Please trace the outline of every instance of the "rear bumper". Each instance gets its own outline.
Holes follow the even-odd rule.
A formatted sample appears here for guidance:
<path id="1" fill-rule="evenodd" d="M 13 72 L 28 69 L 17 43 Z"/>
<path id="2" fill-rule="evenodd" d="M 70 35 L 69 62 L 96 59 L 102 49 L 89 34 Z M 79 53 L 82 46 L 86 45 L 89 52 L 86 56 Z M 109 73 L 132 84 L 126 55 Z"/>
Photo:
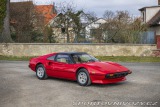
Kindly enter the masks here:
<path id="1" fill-rule="evenodd" d="M 34 66 L 30 64 L 28 66 L 31 70 L 35 71 Z"/>
<path id="2" fill-rule="evenodd" d="M 30 67 L 32 66 L 28 65 L 29 68 L 32 68 Z"/>

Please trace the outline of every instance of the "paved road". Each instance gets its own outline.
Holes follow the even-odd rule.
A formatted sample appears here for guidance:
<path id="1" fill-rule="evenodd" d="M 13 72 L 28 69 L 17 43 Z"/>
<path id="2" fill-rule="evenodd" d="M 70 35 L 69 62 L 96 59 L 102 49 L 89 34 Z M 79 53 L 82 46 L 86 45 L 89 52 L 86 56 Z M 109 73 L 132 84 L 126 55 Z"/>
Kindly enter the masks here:
<path id="1" fill-rule="evenodd" d="M 58 107 L 82 107 L 89 106 L 94 107 L 101 106 L 105 107 L 109 106 L 110 107 L 115 106 L 119 103 L 118 105 L 124 105 L 121 107 L 141 107 L 139 106 L 146 107 L 147 105 L 151 105 L 154 107 L 160 107 L 160 63 L 120 63 L 126 66 L 132 70 L 133 74 L 128 76 L 127 81 L 115 84 L 105 85 L 100 85 L 94 84 L 88 87 L 83 87 L 79 86 L 76 82 L 50 78 L 46 80 L 37 80 L 35 73 L 30 70 L 27 66 L 29 62 L 13 61 L 0 61 L 0 107 Z"/>

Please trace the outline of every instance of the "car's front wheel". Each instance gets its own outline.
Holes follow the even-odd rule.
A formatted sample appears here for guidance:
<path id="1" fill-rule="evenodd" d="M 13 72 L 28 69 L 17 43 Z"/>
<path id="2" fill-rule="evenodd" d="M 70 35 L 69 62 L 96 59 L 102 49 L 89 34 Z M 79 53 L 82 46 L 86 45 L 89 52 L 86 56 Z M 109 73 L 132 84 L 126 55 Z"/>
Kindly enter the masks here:
<path id="1" fill-rule="evenodd" d="M 41 80 L 45 79 L 49 78 L 48 77 L 45 70 L 44 66 L 41 64 L 39 64 L 36 68 L 36 74 L 37 78 Z"/>
<path id="2" fill-rule="evenodd" d="M 87 70 L 85 69 L 80 69 L 77 73 L 77 81 L 79 84 L 79 85 L 83 86 L 87 86 L 91 84 L 91 82 L 89 74 Z"/>

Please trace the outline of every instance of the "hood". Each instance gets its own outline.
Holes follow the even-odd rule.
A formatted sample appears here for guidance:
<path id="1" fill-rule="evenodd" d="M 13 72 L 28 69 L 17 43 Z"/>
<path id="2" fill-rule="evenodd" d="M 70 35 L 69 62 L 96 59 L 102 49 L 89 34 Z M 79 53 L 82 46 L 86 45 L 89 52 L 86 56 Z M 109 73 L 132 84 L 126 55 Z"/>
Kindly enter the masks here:
<path id="1" fill-rule="evenodd" d="M 111 62 L 94 62 L 90 63 L 87 63 L 85 64 L 99 71 L 106 73 L 110 73 L 121 72 L 127 71 L 129 70 L 125 67 L 117 63 Z"/>

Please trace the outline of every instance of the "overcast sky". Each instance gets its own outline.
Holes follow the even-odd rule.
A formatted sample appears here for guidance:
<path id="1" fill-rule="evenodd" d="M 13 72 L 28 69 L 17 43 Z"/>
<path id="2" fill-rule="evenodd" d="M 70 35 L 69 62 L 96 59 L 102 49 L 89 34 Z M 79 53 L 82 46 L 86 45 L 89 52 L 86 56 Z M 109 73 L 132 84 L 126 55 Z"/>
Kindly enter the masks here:
<path id="1" fill-rule="evenodd" d="M 44 4 L 52 4 L 50 3 L 55 2 L 55 4 L 60 4 L 58 3 L 66 1 L 68 2 L 72 1 L 76 6 L 77 4 L 77 8 L 80 9 L 84 9 L 86 11 L 94 11 L 97 15 L 98 17 L 102 17 L 105 10 L 110 10 L 114 11 L 119 10 L 125 10 L 129 11 L 131 15 L 138 16 L 140 15 L 140 12 L 137 10 L 139 9 L 146 6 L 153 6 L 158 5 L 158 0 L 33 0 L 35 4 L 39 5 Z M 11 0 L 11 2 L 20 1 L 28 1 L 26 0 Z"/>

